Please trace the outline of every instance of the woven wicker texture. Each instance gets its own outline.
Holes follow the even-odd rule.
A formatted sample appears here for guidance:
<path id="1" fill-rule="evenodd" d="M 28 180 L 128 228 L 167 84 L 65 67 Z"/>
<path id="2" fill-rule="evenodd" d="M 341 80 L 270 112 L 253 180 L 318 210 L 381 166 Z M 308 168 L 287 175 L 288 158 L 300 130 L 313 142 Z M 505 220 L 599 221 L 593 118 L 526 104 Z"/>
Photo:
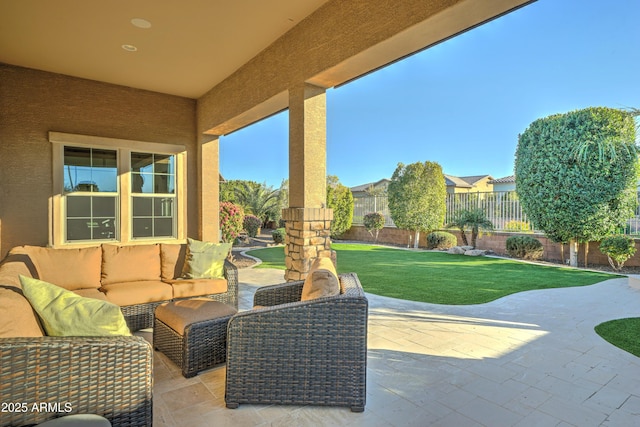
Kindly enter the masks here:
<path id="1" fill-rule="evenodd" d="M 153 340 L 155 348 L 162 352 L 182 369 L 182 375 L 187 378 L 194 376 L 199 372 L 210 368 L 226 361 L 226 342 L 227 326 L 230 316 L 226 316 L 189 325 L 182 334 L 175 331 L 159 319 L 155 320 Z"/>
<path id="2" fill-rule="evenodd" d="M 39 338 L 8 338 L 0 340 L 0 386 L 3 402 L 26 402 L 28 410 L 22 411 L 0 412 L 0 426 L 19 426 L 35 424 L 67 414 L 64 404 L 69 403 L 73 413 L 90 413 L 100 415 L 108 419 L 115 426 L 152 426 L 152 348 L 142 337 L 116 337 L 94 338 L 72 337 L 43 337 Z M 59 413 L 33 410 L 33 404 L 59 404 Z"/>
<path id="3" fill-rule="evenodd" d="M 339 275 L 346 292 L 337 296 L 299 302 L 303 282 L 294 282 L 257 289 L 254 301 L 255 305 L 270 306 L 245 312 L 233 316 L 229 324 L 227 342 L 226 401 L 227 407 L 234 408 L 243 403 L 318 405 L 345 406 L 356 412 L 364 411 L 366 392 L 367 332 L 368 303 L 356 274 Z"/>

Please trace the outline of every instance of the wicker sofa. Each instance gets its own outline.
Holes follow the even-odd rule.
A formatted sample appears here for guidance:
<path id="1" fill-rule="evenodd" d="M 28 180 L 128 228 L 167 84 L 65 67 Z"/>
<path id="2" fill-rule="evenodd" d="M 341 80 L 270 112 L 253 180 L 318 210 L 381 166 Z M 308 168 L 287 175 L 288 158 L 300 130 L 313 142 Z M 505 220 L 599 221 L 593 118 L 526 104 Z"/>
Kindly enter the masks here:
<path id="1" fill-rule="evenodd" d="M 82 296 L 107 300 L 120 306 L 129 327 L 133 331 L 152 326 L 154 308 L 164 301 L 199 296 L 206 296 L 237 307 L 237 271 L 231 263 L 225 263 L 225 279 L 206 279 L 180 280 L 187 245 L 178 244 L 140 245 L 136 248 L 104 244 L 96 248 L 70 249 L 53 249 L 30 246 L 15 247 L 0 264 L 0 386 L 3 403 L 14 405 L 0 412 L 0 426 L 23 426 L 42 422 L 69 413 L 94 413 L 105 417 L 115 426 L 152 426 L 152 394 L 153 352 L 150 344 L 139 336 L 105 337 L 45 337 L 36 315 L 21 291 L 19 275 L 38 278 L 73 291 Z M 48 405 L 41 410 L 39 405 Z"/>
<path id="2" fill-rule="evenodd" d="M 235 408 L 244 403 L 346 406 L 356 413 L 364 411 L 366 396 L 367 331 L 368 303 L 356 273 L 338 275 L 342 290 L 339 295 L 320 298 L 308 301 L 300 301 L 304 282 L 300 281 L 259 288 L 255 293 L 253 310 L 242 312 L 232 317 L 228 325 L 226 385 L 225 401 L 228 408 Z"/>

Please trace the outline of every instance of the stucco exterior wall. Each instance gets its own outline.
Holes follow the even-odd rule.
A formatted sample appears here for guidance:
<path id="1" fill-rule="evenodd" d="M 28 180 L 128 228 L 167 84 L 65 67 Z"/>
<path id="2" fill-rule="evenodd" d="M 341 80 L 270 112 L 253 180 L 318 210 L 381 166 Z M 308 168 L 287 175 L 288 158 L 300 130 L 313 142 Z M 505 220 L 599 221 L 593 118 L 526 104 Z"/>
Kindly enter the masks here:
<path id="1" fill-rule="evenodd" d="M 187 149 L 187 181 L 187 189 L 188 235 L 197 237 L 197 150 L 195 100 L 140 90 L 23 68 L 0 64 L 0 259 L 14 246 L 23 244 L 44 245 L 48 244 L 48 206 L 52 191 L 52 145 L 48 139 L 48 132 L 52 131 L 124 139 L 185 145 Z"/>

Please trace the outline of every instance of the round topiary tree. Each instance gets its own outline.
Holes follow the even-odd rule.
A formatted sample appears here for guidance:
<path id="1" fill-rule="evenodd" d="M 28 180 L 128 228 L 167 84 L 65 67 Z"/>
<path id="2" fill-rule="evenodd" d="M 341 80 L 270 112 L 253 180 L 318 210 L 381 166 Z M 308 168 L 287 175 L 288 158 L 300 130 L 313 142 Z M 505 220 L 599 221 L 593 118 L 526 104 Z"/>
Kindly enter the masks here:
<path id="1" fill-rule="evenodd" d="M 515 163 L 516 187 L 524 210 L 536 229 L 543 230 L 550 239 L 556 242 L 570 242 L 570 264 L 577 267 L 577 243 L 601 239 L 620 227 L 632 216 L 636 197 L 637 166 L 638 162 L 635 143 L 635 122 L 631 113 L 615 109 L 598 107 L 580 110 L 551 116 L 534 121 L 519 138 Z"/>
<path id="2" fill-rule="evenodd" d="M 616 271 L 620 271 L 623 267 L 625 262 L 636 253 L 635 240 L 628 236 L 616 235 L 614 236 L 605 237 L 601 242 L 599 248 L 602 253 L 606 255 L 611 266 Z"/>
<path id="3" fill-rule="evenodd" d="M 406 166 L 400 162 L 394 173 L 387 189 L 389 209 L 393 220 L 398 228 L 415 231 L 414 249 L 418 247 L 419 236 L 421 231 L 428 232 L 442 227 L 445 218 L 446 204 L 446 185 L 441 166 L 437 163 L 427 161 L 423 163 L 418 162 Z"/>

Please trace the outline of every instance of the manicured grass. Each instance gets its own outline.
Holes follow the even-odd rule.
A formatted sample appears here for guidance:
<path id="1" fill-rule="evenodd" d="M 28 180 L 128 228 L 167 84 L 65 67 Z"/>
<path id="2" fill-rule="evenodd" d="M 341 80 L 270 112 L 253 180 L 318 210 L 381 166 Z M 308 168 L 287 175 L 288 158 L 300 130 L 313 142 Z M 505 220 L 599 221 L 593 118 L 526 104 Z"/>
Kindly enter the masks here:
<path id="1" fill-rule="evenodd" d="M 595 331 L 603 338 L 610 343 L 640 358 L 640 318 L 624 318 L 605 322 L 595 327 Z"/>
<path id="2" fill-rule="evenodd" d="M 567 268 L 529 264 L 516 261 L 486 257 L 473 257 L 435 252 L 416 252 L 384 247 L 366 245 L 333 243 L 332 248 L 337 251 L 338 272 L 356 272 L 366 292 L 395 298 L 441 304 L 452 304 L 456 305 L 485 303 L 513 293 L 536 289 L 543 289 L 590 285 L 616 276 L 604 273 L 584 271 Z M 250 254 L 263 260 L 260 267 L 284 269 L 284 252 L 282 247 L 253 250 Z"/>

